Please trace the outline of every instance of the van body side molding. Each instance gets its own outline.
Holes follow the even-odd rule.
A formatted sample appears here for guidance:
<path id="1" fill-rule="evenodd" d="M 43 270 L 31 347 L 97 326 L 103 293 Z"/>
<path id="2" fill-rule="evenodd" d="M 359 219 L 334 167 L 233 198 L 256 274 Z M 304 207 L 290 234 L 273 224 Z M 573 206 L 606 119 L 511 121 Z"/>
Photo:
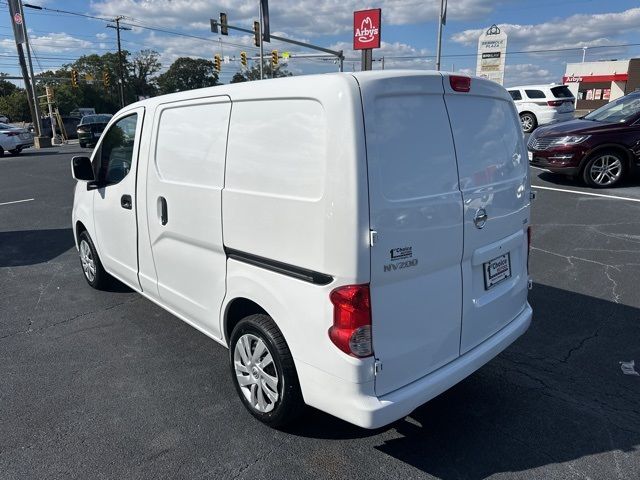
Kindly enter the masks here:
<path id="1" fill-rule="evenodd" d="M 317 285 L 327 285 L 334 280 L 332 276 L 322 273 L 295 266 L 274 260 L 225 247 L 227 257 L 235 260 L 288 276 Z"/>

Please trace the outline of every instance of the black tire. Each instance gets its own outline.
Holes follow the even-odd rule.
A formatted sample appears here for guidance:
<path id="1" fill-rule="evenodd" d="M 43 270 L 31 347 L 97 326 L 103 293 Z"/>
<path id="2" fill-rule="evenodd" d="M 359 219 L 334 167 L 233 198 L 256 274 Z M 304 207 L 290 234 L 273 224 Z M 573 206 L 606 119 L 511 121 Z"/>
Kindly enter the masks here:
<path id="1" fill-rule="evenodd" d="M 90 237 L 86 231 L 79 233 L 78 242 L 81 266 L 83 271 L 83 275 L 88 284 L 92 287 L 99 290 L 104 289 L 111 285 L 114 279 L 104 270 L 94 245 Z M 91 259 L 94 265 L 93 278 L 91 276 L 85 268 L 84 248 L 83 243 L 86 243 L 90 253 Z"/>
<path id="2" fill-rule="evenodd" d="M 533 113 L 528 112 L 524 112 L 519 115 L 523 132 L 526 133 L 530 133 L 534 131 L 537 126 L 537 119 Z"/>
<path id="3" fill-rule="evenodd" d="M 3 147 L 1 145 L 0 148 L 0 157 L 3 157 L 5 155 L 5 151 Z"/>
<path id="4" fill-rule="evenodd" d="M 295 367 L 290 351 L 279 329 L 268 315 L 256 314 L 247 317 L 240 321 L 232 332 L 229 345 L 230 359 L 230 371 L 235 388 L 244 406 L 255 418 L 268 425 L 275 428 L 283 427 L 299 417 L 305 407 L 301 392 Z M 235 362 L 236 346 L 239 340 L 243 337 L 247 338 L 252 337 L 262 340 L 273 360 L 265 369 L 273 367 L 268 373 L 272 375 L 274 370 L 277 375 L 277 389 L 278 397 L 275 402 L 267 402 L 272 406 L 272 410 L 263 413 L 254 407 L 243 391 L 240 385 Z M 249 378 L 253 375 L 257 382 L 262 381 L 261 373 L 253 366 L 254 374 L 248 371 L 244 378 Z M 256 389 L 261 388 L 256 385 Z M 250 395 L 249 391 L 245 391 Z"/>
<path id="5" fill-rule="evenodd" d="M 593 188 L 610 188 L 619 184 L 625 176 L 627 168 L 626 159 L 622 153 L 616 150 L 607 150 L 609 149 L 596 152 L 589 157 L 581 171 L 581 177 L 584 183 Z M 606 173 L 603 173 L 602 169 L 606 164 Z"/>
<path id="6" fill-rule="evenodd" d="M 13 155 L 18 155 L 22 152 L 22 148 L 16 148 L 8 151 Z"/>

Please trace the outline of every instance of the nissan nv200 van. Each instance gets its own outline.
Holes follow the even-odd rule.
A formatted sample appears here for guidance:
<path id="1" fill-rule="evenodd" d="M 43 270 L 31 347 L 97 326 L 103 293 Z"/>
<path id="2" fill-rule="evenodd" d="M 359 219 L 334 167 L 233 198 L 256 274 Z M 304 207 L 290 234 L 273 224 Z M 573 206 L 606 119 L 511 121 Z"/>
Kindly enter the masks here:
<path id="1" fill-rule="evenodd" d="M 85 278 L 92 287 L 103 288 L 113 277 L 228 348 L 232 382 L 249 413 L 275 428 L 293 420 L 306 404 L 365 428 L 376 428 L 397 420 L 482 367 L 527 330 L 533 313 L 527 301 L 530 191 L 527 156 L 518 115 L 507 90 L 489 80 L 414 70 L 304 76 L 219 86 L 151 98 L 125 107 L 110 120 L 91 157 L 73 157 L 71 167 L 77 182 L 72 216 L 73 228 Z"/>

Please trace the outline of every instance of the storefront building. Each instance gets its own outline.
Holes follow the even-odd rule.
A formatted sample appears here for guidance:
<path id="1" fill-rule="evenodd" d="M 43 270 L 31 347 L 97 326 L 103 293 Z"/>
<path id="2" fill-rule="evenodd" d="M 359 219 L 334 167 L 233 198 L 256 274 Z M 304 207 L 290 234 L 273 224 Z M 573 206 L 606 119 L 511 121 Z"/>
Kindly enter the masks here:
<path id="1" fill-rule="evenodd" d="M 623 96 L 636 90 L 640 89 L 640 59 L 603 61 L 579 63 L 569 63 L 566 67 L 566 72 L 563 78 L 563 83 L 569 87 L 577 100 L 576 105 L 576 110 L 593 110 L 602 106 L 610 101 Z"/>

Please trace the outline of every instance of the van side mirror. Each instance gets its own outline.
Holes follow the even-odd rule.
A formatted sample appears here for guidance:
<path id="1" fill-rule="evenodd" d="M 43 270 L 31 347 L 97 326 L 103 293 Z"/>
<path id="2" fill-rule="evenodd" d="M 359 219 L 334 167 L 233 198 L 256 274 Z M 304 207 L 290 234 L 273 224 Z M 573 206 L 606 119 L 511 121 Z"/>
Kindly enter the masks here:
<path id="1" fill-rule="evenodd" d="M 81 181 L 94 181 L 95 177 L 91 163 L 90 158 L 85 156 L 74 156 L 71 161 L 72 174 L 74 179 Z"/>

